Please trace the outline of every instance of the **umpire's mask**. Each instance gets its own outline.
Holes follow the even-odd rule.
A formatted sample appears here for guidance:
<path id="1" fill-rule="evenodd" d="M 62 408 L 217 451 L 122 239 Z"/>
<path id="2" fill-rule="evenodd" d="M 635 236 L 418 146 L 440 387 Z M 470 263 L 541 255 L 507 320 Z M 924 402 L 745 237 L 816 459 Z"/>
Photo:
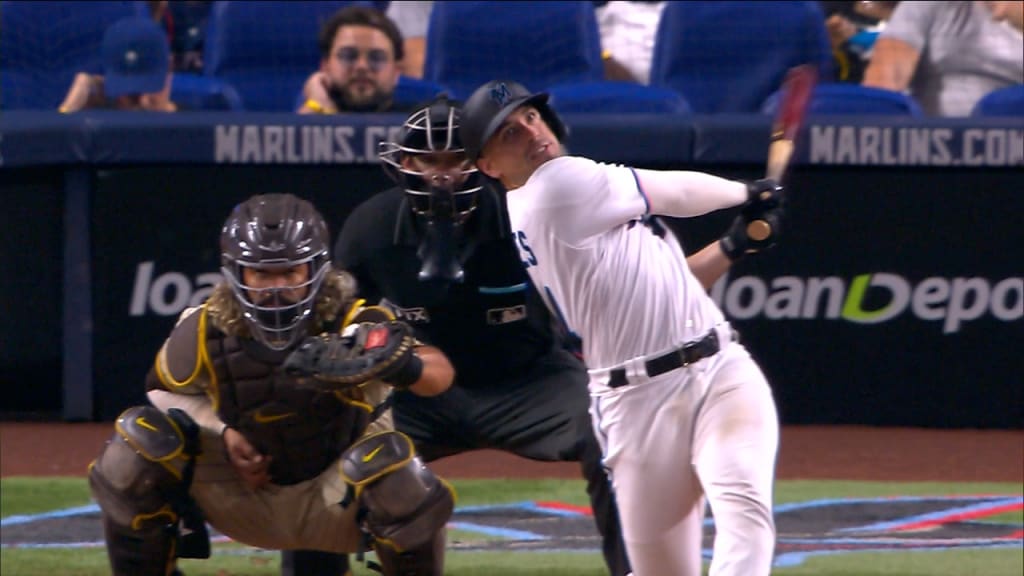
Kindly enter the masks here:
<path id="1" fill-rule="evenodd" d="M 464 274 L 461 264 L 468 255 L 463 238 L 463 226 L 477 205 L 477 193 L 482 187 L 482 176 L 467 158 L 458 136 L 460 109 L 445 95 L 441 95 L 425 107 L 412 113 L 405 122 L 397 141 L 381 143 L 379 155 L 388 173 L 406 191 L 406 202 L 419 221 L 422 237 L 418 253 L 423 265 L 419 274 L 420 280 L 462 281 Z"/>

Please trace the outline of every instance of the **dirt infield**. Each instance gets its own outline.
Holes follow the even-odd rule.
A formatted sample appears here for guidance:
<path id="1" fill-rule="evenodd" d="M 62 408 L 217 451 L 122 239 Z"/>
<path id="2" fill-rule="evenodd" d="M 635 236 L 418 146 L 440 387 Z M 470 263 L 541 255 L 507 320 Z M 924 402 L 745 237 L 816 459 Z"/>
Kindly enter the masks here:
<path id="1" fill-rule="evenodd" d="M 967 481 L 1024 482 L 1024 430 L 943 430 L 896 428 L 799 426 L 783 428 L 778 465 L 778 478 L 834 479 L 896 481 Z M 84 476 L 86 467 L 112 432 L 112 423 L 42 423 L 0 422 L 0 476 Z M 437 472 L 451 478 L 539 477 L 574 478 L 579 476 L 578 464 L 570 463 L 544 463 L 531 461 L 488 449 L 447 458 L 433 464 Z"/>

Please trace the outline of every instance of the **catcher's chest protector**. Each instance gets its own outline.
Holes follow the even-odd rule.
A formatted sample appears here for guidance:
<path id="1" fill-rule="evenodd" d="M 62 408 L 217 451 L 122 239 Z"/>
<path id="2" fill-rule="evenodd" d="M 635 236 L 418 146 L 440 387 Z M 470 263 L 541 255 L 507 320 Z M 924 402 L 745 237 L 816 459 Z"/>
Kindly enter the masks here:
<path id="1" fill-rule="evenodd" d="M 262 362 L 246 351 L 239 340 L 210 327 L 205 335 L 206 345 L 216 381 L 215 393 L 218 398 L 218 414 L 225 423 L 241 432 L 258 450 L 273 457 L 270 469 L 272 481 L 280 485 L 294 484 L 317 476 L 341 455 L 343 451 L 360 437 L 370 422 L 371 407 L 361 401 L 359 389 L 354 389 L 346 394 L 326 392 L 299 386 L 299 379 L 284 374 L 279 363 Z"/>

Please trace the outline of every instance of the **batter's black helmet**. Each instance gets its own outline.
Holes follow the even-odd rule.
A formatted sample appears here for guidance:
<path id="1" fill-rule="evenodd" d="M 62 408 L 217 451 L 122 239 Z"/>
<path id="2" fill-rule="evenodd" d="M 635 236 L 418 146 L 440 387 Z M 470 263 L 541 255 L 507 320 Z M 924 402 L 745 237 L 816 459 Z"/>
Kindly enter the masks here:
<path id="1" fill-rule="evenodd" d="M 560 143 L 566 135 L 566 129 L 562 121 L 548 103 L 549 95 L 545 93 L 534 94 L 518 82 L 495 80 L 478 87 L 464 104 L 460 134 L 468 157 L 474 161 L 478 158 L 484 146 L 498 128 L 513 111 L 524 105 L 530 105 L 537 109 Z"/>
<path id="2" fill-rule="evenodd" d="M 305 335 L 305 328 L 311 319 L 314 302 L 329 265 L 329 250 L 330 240 L 327 226 L 322 216 L 311 203 L 290 194 L 269 194 L 252 197 L 235 207 L 223 226 L 220 239 L 222 271 L 243 309 L 243 316 L 256 339 L 275 350 L 287 349 Z M 291 267 L 309 263 L 309 280 L 298 285 L 263 288 L 247 285 L 244 281 L 243 268 Z M 288 293 L 308 287 L 308 292 L 297 301 L 288 297 Z"/>

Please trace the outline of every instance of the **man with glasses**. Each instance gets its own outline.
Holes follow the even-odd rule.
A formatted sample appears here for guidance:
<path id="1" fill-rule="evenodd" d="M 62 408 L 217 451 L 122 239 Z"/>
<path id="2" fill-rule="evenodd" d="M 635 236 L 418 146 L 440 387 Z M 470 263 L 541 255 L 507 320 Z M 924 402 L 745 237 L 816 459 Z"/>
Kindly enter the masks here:
<path id="1" fill-rule="evenodd" d="M 393 95 L 400 75 L 399 64 L 403 57 L 403 42 L 401 34 L 393 22 L 381 12 L 371 7 L 349 6 L 338 11 L 322 27 L 318 40 L 321 56 L 320 70 L 309 77 L 302 88 L 302 102 L 296 111 L 306 114 L 332 114 L 344 112 L 383 112 L 395 110 Z"/>

